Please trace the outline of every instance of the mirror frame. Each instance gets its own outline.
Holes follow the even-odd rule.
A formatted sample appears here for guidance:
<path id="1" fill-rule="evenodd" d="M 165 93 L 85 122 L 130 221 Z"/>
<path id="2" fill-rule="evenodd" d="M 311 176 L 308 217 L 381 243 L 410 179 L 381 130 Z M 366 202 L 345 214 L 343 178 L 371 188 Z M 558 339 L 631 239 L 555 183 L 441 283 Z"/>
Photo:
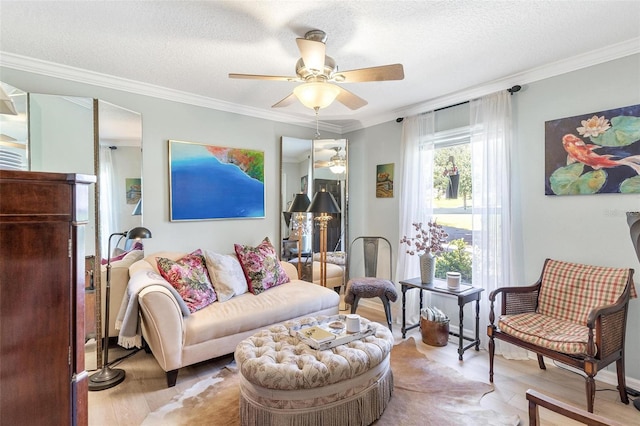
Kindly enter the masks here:
<path id="1" fill-rule="evenodd" d="M 296 195 L 289 190 L 288 185 L 285 181 L 285 163 L 290 163 L 291 156 L 286 153 L 286 146 L 297 141 L 310 143 L 308 151 L 301 151 L 294 157 L 301 162 L 305 161 L 305 156 L 309 159 L 307 185 L 307 194 L 310 200 L 313 200 L 315 182 L 318 176 L 314 166 L 318 162 L 327 162 L 331 156 L 330 148 L 342 144 L 346 163 L 344 172 L 339 174 L 341 184 L 341 199 L 337 201 L 341 209 L 341 228 L 338 237 L 340 241 L 340 251 L 347 252 L 349 241 L 349 182 L 348 139 L 302 139 L 283 136 L 281 140 L 280 171 L 281 186 L 280 191 L 280 204 L 281 208 L 280 219 L 280 258 L 284 259 L 283 247 L 285 239 L 289 234 L 289 229 L 286 225 L 283 213 L 287 211 L 290 203 L 289 195 Z M 314 248 L 317 244 L 318 234 L 317 224 L 313 221 L 311 227 L 311 256 L 313 256 Z M 345 270 L 343 288 L 346 283 L 346 272 L 348 265 L 348 258 L 344 266 Z M 309 278 L 307 273 L 302 276 L 313 282 L 313 269 Z M 328 173 L 325 177 L 332 177 Z M 334 251 L 332 246 L 330 251 Z M 301 179 L 305 176 L 301 175 Z"/>

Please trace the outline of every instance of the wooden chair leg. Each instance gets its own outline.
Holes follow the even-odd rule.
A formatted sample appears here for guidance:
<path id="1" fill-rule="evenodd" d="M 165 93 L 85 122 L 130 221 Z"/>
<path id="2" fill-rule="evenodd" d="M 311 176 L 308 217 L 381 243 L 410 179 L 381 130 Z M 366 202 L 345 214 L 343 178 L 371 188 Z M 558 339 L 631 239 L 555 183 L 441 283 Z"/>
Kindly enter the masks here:
<path id="1" fill-rule="evenodd" d="M 593 413 L 595 396 L 595 391 L 596 385 L 593 376 L 586 376 L 586 388 L 587 406 L 587 410 L 589 413 Z"/>
<path id="2" fill-rule="evenodd" d="M 385 312 L 388 327 L 391 332 L 392 330 L 392 318 L 391 311 L 390 302 L 386 296 L 380 296 L 380 298 L 383 304 Z"/>
<path id="3" fill-rule="evenodd" d="M 490 383 L 494 383 L 493 382 L 494 369 L 493 371 L 494 364 L 494 359 L 495 345 L 494 338 L 492 334 L 490 334 L 489 337 L 488 349 L 489 353 L 489 373 Z"/>
<path id="4" fill-rule="evenodd" d="M 624 358 L 621 358 L 616 361 L 616 367 L 618 379 L 618 388 L 621 400 L 625 404 L 629 404 L 629 399 L 626 391 L 625 368 L 624 362 Z"/>
<path id="5" fill-rule="evenodd" d="M 537 354 L 537 358 L 539 366 L 540 369 L 545 370 L 546 370 L 546 366 L 545 365 L 543 356 L 539 354 Z"/>

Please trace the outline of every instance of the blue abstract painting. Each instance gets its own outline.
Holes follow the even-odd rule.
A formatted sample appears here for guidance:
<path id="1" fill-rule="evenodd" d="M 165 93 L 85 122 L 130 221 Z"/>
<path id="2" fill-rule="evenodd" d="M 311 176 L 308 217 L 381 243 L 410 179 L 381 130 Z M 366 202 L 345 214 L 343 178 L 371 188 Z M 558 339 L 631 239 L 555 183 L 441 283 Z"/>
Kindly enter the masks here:
<path id="1" fill-rule="evenodd" d="M 170 209 L 171 221 L 179 221 L 245 218 L 265 218 L 264 161 L 264 151 L 214 146 L 197 143 L 169 140 L 170 181 Z"/>

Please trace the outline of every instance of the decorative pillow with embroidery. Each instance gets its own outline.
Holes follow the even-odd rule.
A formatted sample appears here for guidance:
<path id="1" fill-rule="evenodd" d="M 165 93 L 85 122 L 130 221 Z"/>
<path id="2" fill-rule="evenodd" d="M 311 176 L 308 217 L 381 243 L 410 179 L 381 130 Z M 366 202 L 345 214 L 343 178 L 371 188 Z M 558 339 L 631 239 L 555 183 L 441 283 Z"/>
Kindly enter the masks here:
<path id="1" fill-rule="evenodd" d="M 285 271 L 281 266 L 277 257 L 275 249 L 267 237 L 257 247 L 245 246 L 247 245 L 234 244 L 234 248 L 243 270 L 251 293 L 257 295 L 273 287 L 289 282 L 289 278 Z"/>
<path id="2" fill-rule="evenodd" d="M 205 259 L 200 248 L 176 261 L 167 258 L 159 257 L 156 258 L 157 265 L 160 273 L 176 290 L 181 296 L 189 309 L 191 313 L 195 312 L 203 308 L 216 301 L 217 297 L 210 280 L 206 267 Z"/>
<path id="3" fill-rule="evenodd" d="M 242 268 L 236 255 L 224 255 L 209 250 L 205 250 L 206 266 L 219 302 L 224 302 L 234 297 L 248 292 L 248 285 Z"/>

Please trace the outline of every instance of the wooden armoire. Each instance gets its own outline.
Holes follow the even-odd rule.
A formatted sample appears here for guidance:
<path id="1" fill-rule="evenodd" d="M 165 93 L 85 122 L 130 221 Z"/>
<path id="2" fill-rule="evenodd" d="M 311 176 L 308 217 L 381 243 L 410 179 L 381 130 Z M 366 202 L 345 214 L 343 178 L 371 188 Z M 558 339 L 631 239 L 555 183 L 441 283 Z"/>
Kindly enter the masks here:
<path id="1" fill-rule="evenodd" d="M 0 170 L 0 425 L 86 425 L 88 421 L 88 375 L 85 369 L 84 350 L 85 337 L 84 322 L 85 241 L 84 228 L 89 216 L 89 187 L 96 177 L 76 174 L 29 172 Z"/>

